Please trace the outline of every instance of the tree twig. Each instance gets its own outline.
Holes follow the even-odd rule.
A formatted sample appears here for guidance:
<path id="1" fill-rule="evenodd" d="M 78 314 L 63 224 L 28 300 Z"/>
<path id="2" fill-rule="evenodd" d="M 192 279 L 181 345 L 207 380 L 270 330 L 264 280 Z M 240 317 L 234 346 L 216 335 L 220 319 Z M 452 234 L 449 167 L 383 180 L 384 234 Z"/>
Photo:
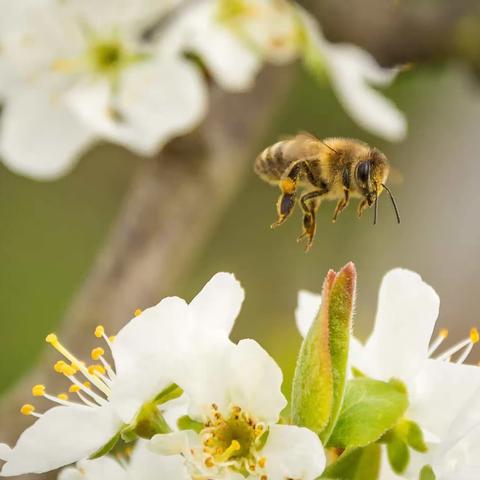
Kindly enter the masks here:
<path id="1" fill-rule="evenodd" d="M 126 323 L 136 308 L 149 306 L 158 302 L 187 270 L 191 260 L 207 238 L 212 227 L 221 215 L 233 194 L 240 185 L 246 169 L 250 167 L 253 151 L 281 98 L 287 90 L 292 73 L 289 69 L 272 69 L 263 72 L 252 91 L 247 94 L 227 94 L 213 89 L 209 117 L 196 132 L 171 142 L 157 158 L 144 162 L 137 173 L 111 235 L 80 292 L 74 301 L 63 322 L 62 337 L 81 358 L 86 358 L 93 344 L 92 334 L 96 325 L 103 323 L 108 334 L 113 334 Z M 13 444 L 19 433 L 32 421 L 18 414 L 18 408 L 30 398 L 32 384 L 45 383 L 53 390 L 66 383 L 52 372 L 53 355 L 47 353 L 39 365 L 4 398 L 0 410 L 0 440 Z"/>

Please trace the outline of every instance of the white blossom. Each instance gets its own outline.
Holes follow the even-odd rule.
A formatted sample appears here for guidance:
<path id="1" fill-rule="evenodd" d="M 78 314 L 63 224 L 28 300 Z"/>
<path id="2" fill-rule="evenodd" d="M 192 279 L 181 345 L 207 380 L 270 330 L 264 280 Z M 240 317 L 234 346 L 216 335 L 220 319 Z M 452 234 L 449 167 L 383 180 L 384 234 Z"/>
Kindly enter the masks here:
<path id="1" fill-rule="evenodd" d="M 185 464 L 193 478 L 243 479 L 245 475 L 250 479 L 260 479 L 283 480 L 287 478 L 302 480 L 313 480 L 319 476 L 325 467 L 325 457 L 321 443 L 317 435 L 308 429 L 286 424 L 279 424 L 280 413 L 287 403 L 281 391 L 282 373 L 271 357 L 253 340 L 242 340 L 237 345 L 225 339 L 217 338 L 214 345 L 198 344 L 196 348 L 197 362 L 192 362 L 190 371 L 177 380 L 187 395 L 189 417 L 198 424 L 198 429 L 156 435 L 151 441 L 151 449 L 162 454 L 183 455 Z"/>
<path id="2" fill-rule="evenodd" d="M 480 368 L 464 363 L 474 344 L 478 342 L 478 332 L 474 327 L 468 337 L 437 356 L 438 349 L 448 335 L 447 330 L 441 330 L 437 338 L 432 341 L 432 335 L 439 312 L 439 298 L 435 291 L 415 273 L 404 269 L 395 269 L 385 275 L 380 289 L 377 313 L 374 330 L 364 346 L 354 338 L 351 345 L 350 364 L 367 376 L 386 381 L 392 378 L 401 379 L 409 389 L 409 407 L 405 415 L 420 426 L 431 449 L 452 438 L 450 432 L 452 423 L 467 407 L 469 401 L 480 386 Z M 313 294 L 300 292 L 296 318 L 301 332 L 304 336 L 319 309 L 320 296 L 314 301 Z M 418 470 L 424 463 L 426 456 L 412 452 L 412 463 L 407 475 L 418 478 Z"/>
<path id="3" fill-rule="evenodd" d="M 21 2 L 13 2 L 24 14 L 14 16 L 13 28 L 5 28 L 0 33 L 2 52 L 1 70 L 16 79 L 13 89 L 11 81 L 4 89 L 5 105 L 2 117 L 0 144 L 0 153 L 5 163 L 13 170 L 37 178 L 54 178 L 68 171 L 82 153 L 98 140 L 103 139 L 128 147 L 140 155 L 152 155 L 168 140 L 193 128 L 202 118 L 206 110 L 206 90 L 201 75 L 195 67 L 165 45 L 144 41 L 142 34 L 151 23 L 159 19 L 176 4 L 177 0 L 162 1 L 97 0 L 31 0 L 29 10 L 25 13 Z"/>
<path id="4" fill-rule="evenodd" d="M 84 460 L 80 462 L 74 467 L 68 467 L 61 471 L 57 480 L 155 480 L 159 479 L 166 480 L 191 480 L 183 464 L 181 457 L 169 456 L 163 456 L 152 453 L 146 447 L 146 441 L 141 441 L 136 444 L 131 454 L 126 453 L 121 457 L 119 461 L 107 456 L 101 457 L 94 460 Z"/>
<path id="5" fill-rule="evenodd" d="M 190 371 L 192 362 L 198 362 L 192 346 L 197 342 L 207 349 L 211 338 L 226 341 L 239 311 L 244 297 L 243 290 L 231 274 L 219 273 L 212 278 L 190 304 L 177 297 L 166 297 L 156 306 L 140 312 L 113 339 L 107 336 L 102 326 L 97 327 L 95 334 L 98 339 L 103 339 L 111 353 L 113 365 L 106 360 L 104 347 L 95 347 L 91 355 L 95 363 L 88 366 L 64 347 L 54 333 L 48 336 L 47 341 L 66 358 L 55 364 L 55 370 L 65 375 L 72 384 L 68 392 L 77 397 L 77 401 L 72 401 L 67 394 L 49 395 L 44 385 L 35 385 L 32 390 L 34 396 L 43 397 L 58 405 L 42 414 L 37 413 L 33 405 L 25 404 L 21 413 L 38 417 L 37 421 L 22 433 L 15 447 L 3 455 L 7 461 L 0 473 L 4 476 L 44 472 L 89 457 L 109 441 L 123 426 L 132 424 L 143 405 L 152 403 L 156 396 Z M 172 422 L 178 417 L 178 406 L 174 401 L 161 405 L 162 410 L 176 409 Z"/>

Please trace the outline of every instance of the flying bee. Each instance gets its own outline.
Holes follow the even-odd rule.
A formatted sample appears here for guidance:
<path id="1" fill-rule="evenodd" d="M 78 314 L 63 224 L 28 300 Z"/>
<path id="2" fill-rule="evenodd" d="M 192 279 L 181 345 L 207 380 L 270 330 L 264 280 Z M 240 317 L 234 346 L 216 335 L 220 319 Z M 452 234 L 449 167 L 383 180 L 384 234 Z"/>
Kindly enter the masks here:
<path id="1" fill-rule="evenodd" d="M 254 171 L 265 181 L 280 188 L 281 193 L 277 203 L 278 220 L 270 227 L 276 228 L 285 222 L 292 212 L 296 202 L 299 187 L 303 190 L 299 198 L 303 214 L 303 231 L 297 240 L 307 239 L 306 252 L 312 246 L 316 225 L 315 214 L 322 200 L 338 200 L 333 217 L 333 223 L 348 205 L 351 198 L 360 198 L 357 211 L 359 218 L 367 208 L 374 205 L 374 225 L 377 221 L 378 209 L 378 198 L 384 189 L 388 191 L 398 223 L 400 223 L 398 208 L 391 192 L 385 184 L 389 174 L 389 165 L 384 153 L 358 140 L 342 138 L 328 138 L 321 140 L 307 133 L 300 133 L 268 147 L 256 158 Z"/>

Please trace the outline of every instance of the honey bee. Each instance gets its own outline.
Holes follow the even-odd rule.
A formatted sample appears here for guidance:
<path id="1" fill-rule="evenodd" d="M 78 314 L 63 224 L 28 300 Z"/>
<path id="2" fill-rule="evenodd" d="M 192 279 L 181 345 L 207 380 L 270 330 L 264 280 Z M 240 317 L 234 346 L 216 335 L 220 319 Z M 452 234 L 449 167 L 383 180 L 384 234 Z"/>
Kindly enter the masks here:
<path id="1" fill-rule="evenodd" d="M 299 198 L 303 214 L 303 230 L 297 241 L 307 238 L 306 251 L 311 248 L 316 228 L 315 214 L 322 200 L 338 200 L 332 219 L 334 223 L 338 216 L 348 205 L 351 198 L 360 198 L 357 211 L 359 218 L 368 207 L 374 205 L 374 225 L 377 221 L 378 211 L 378 198 L 384 189 L 390 197 L 398 223 L 400 223 L 398 208 L 391 192 L 385 184 L 390 170 L 388 162 L 383 153 L 358 140 L 342 138 L 328 138 L 321 140 L 310 134 L 300 133 L 268 147 L 256 158 L 254 171 L 265 181 L 280 188 L 281 193 L 277 203 L 278 220 L 270 227 L 276 228 L 285 222 L 292 212 L 297 200 L 297 190 L 300 186 L 303 191 Z"/>

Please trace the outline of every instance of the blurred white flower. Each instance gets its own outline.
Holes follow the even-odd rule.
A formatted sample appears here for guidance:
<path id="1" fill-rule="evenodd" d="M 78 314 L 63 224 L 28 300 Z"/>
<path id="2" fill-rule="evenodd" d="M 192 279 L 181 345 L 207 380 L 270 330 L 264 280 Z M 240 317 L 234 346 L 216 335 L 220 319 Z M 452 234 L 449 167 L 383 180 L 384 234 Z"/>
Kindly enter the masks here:
<path id="1" fill-rule="evenodd" d="M 190 371 L 177 381 L 186 394 L 190 418 L 196 423 L 197 429 L 156 435 L 151 441 L 151 449 L 161 454 L 183 455 L 188 469 L 193 478 L 243 479 L 246 474 L 249 479 L 260 479 L 283 480 L 287 478 L 302 480 L 313 480 L 319 476 L 325 467 L 325 457 L 319 437 L 310 430 L 291 425 L 278 425 L 280 413 L 287 403 L 281 391 L 282 373 L 272 358 L 253 340 L 242 340 L 236 345 L 226 339 L 217 339 L 214 345 L 196 347 L 197 362 L 192 362 Z"/>
<path id="2" fill-rule="evenodd" d="M 480 385 L 480 369 L 476 366 L 463 364 L 474 345 L 479 339 L 477 329 L 472 330 L 469 338 L 460 342 L 434 358 L 434 354 L 448 335 L 447 330 L 441 330 L 439 336 L 430 344 L 439 310 L 439 298 L 435 291 L 415 273 L 404 269 L 394 269 L 385 275 L 380 289 L 377 314 L 373 332 L 364 346 L 357 339 L 352 339 L 350 355 L 350 364 L 367 376 L 386 381 L 393 378 L 401 379 L 409 389 L 409 406 L 406 417 L 417 422 L 424 432 L 426 441 L 431 445 L 450 439 L 449 430 L 453 421 L 464 409 L 466 404 Z M 305 335 L 317 312 L 321 300 L 319 295 L 315 303 L 314 294 L 300 291 L 296 318 L 301 334 Z M 450 361 L 454 355 L 458 356 L 455 362 Z M 411 475 L 418 475 L 418 470 Z"/>
<path id="3" fill-rule="evenodd" d="M 202 118 L 206 110 L 206 92 L 201 75 L 193 65 L 164 45 L 144 41 L 143 32 L 179 1 L 133 0 L 65 0 L 31 0 L 27 13 L 22 2 L 9 2 L 25 14 L 13 16 L 13 26 L 1 29 L 2 60 L 1 69 L 6 72 L 3 77 L 13 76 L 17 80 L 2 89 L 6 102 L 2 116 L 0 144 L 0 153 L 5 163 L 13 170 L 37 178 L 54 178 L 68 171 L 81 153 L 99 139 L 105 139 L 125 146 L 142 155 L 152 155 L 168 140 L 193 128 Z"/>
<path id="4" fill-rule="evenodd" d="M 31 390 L 34 396 L 43 397 L 58 405 L 42 414 L 36 413 L 34 406 L 29 404 L 22 407 L 22 414 L 35 416 L 39 419 L 22 434 L 13 450 L 4 449 L 3 456 L 7 461 L 0 474 L 8 476 L 30 473 L 41 473 L 88 457 L 101 448 L 125 426 L 132 424 L 144 405 L 152 403 L 157 395 L 193 369 L 192 362 L 202 362 L 194 353 L 196 343 L 207 351 L 217 341 L 226 342 L 244 298 L 243 290 L 231 274 L 219 273 L 213 277 L 190 304 L 177 297 L 168 297 L 155 306 L 137 314 L 119 333 L 115 339 L 107 337 L 102 326 L 97 327 L 95 335 L 106 342 L 114 362 L 111 366 L 106 359 L 104 348 L 98 347 L 92 350 L 93 365 L 87 366 L 63 346 L 53 333 L 46 340 L 67 359 L 56 363 L 55 370 L 65 375 L 71 382 L 70 393 L 76 395 L 79 401 L 71 401 L 66 393 L 55 396 L 47 393 L 44 385 L 37 385 Z M 178 407 L 174 402 L 167 402 L 161 406 L 162 411 Z"/>
<path id="5" fill-rule="evenodd" d="M 85 460 L 80 462 L 74 467 L 68 467 L 61 471 L 57 480 L 156 480 L 160 479 L 165 480 L 190 480 L 191 478 L 188 474 L 184 465 L 181 457 L 171 456 L 161 456 L 153 453 L 146 448 L 146 442 L 141 441 L 136 444 L 131 454 L 121 458 L 121 463 L 109 457 L 105 456 L 95 460 Z"/>

